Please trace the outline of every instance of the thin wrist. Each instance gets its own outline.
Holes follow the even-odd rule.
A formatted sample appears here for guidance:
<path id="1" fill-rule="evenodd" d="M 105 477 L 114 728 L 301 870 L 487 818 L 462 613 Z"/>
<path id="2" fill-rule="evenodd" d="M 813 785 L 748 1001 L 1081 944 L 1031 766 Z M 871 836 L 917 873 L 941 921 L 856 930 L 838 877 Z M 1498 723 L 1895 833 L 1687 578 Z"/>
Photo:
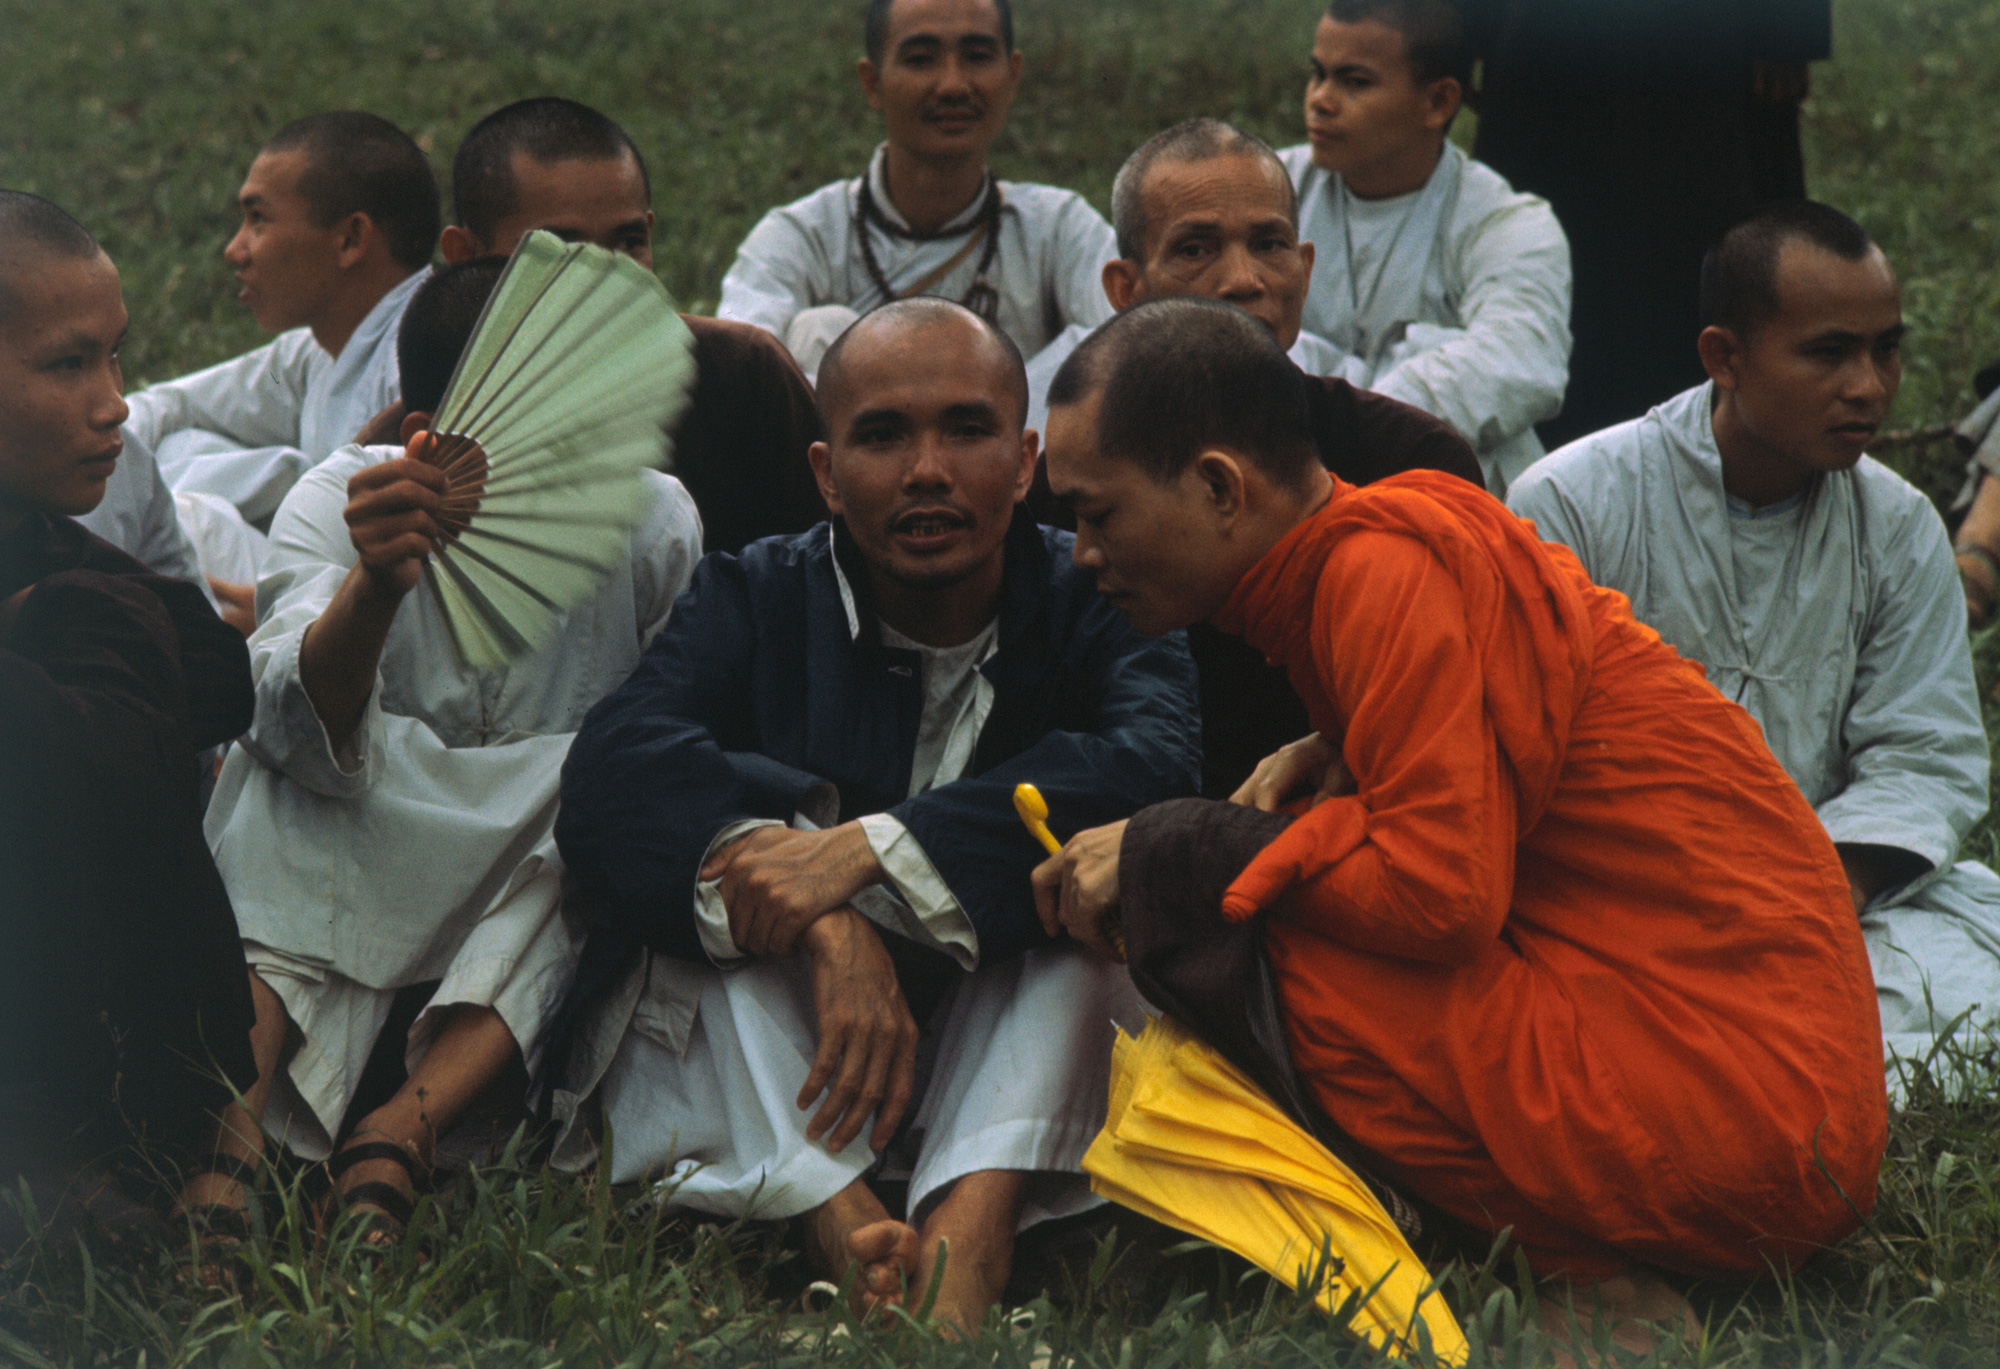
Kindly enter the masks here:
<path id="1" fill-rule="evenodd" d="M 865 830 L 856 819 L 843 825 L 850 876 L 857 890 L 886 881 L 888 876 Z"/>
<path id="2" fill-rule="evenodd" d="M 841 905 L 815 918 L 799 933 L 799 947 L 811 955 L 823 954 L 836 949 L 844 943 L 860 928 L 866 926 L 865 920 L 849 906 Z"/>

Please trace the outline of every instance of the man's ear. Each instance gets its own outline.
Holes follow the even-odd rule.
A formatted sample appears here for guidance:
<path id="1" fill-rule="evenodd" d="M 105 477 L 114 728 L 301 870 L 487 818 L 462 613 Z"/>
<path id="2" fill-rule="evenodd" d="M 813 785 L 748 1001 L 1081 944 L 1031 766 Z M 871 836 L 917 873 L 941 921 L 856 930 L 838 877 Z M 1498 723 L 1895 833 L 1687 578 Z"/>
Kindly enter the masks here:
<path id="1" fill-rule="evenodd" d="M 455 264 L 487 254 L 482 243 L 464 227 L 455 224 L 445 226 L 440 234 L 439 251 L 448 264 Z"/>
<path id="2" fill-rule="evenodd" d="M 414 411 L 406 414 L 400 425 L 400 440 L 406 448 L 416 435 L 431 426 L 433 415 L 425 412 Z"/>
<path id="3" fill-rule="evenodd" d="M 810 444 L 807 455 L 824 502 L 831 513 L 838 516 L 844 513 L 837 488 L 831 472 L 831 450 L 829 444 L 823 441 Z"/>
<path id="4" fill-rule="evenodd" d="M 1124 312 L 1140 301 L 1141 263 L 1122 259 L 1111 259 L 1102 267 L 1101 280 L 1107 298 L 1117 312 Z"/>
<path id="5" fill-rule="evenodd" d="M 1245 505 L 1246 475 L 1239 459 L 1229 452 L 1215 448 L 1203 450 L 1196 458 L 1192 469 L 1205 488 L 1210 507 L 1221 520 L 1232 521 L 1242 514 Z"/>
<path id="6" fill-rule="evenodd" d="M 1310 280 L 1312 269 L 1316 259 L 1316 247 L 1311 241 L 1302 241 L 1297 245 L 1305 276 Z"/>
<path id="7" fill-rule="evenodd" d="M 1441 133 L 1448 128 L 1463 102 L 1463 88 L 1457 78 L 1446 76 L 1433 81 L 1424 88 L 1426 110 L 1423 122 L 1427 130 Z"/>
<path id="8" fill-rule="evenodd" d="M 882 108 L 881 85 L 881 78 L 879 70 L 871 59 L 865 56 L 857 60 L 856 71 L 866 102 L 871 109 L 880 112 Z"/>
<path id="9" fill-rule="evenodd" d="M 1015 491 L 1015 502 L 1020 503 L 1034 483 L 1040 447 L 1040 434 L 1032 428 L 1023 429 L 1019 463 Z"/>
<path id="10" fill-rule="evenodd" d="M 1703 329 L 1697 340 L 1697 350 L 1706 372 L 1721 390 L 1734 392 L 1740 384 L 1740 367 L 1743 348 L 1742 341 L 1733 330 L 1714 324 Z"/>
<path id="11" fill-rule="evenodd" d="M 350 269 L 364 263 L 381 237 L 370 216 L 364 212 L 358 211 L 347 216 L 336 228 L 337 263 L 341 269 Z"/>

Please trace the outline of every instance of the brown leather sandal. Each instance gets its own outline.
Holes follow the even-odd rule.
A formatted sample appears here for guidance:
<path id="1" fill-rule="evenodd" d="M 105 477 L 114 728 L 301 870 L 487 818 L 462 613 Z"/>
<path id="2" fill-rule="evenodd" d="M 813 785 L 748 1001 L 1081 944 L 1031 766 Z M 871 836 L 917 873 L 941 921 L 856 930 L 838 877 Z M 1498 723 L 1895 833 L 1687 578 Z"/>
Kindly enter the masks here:
<path id="1" fill-rule="evenodd" d="M 428 1172 L 405 1146 L 389 1141 L 371 1141 L 348 1145 L 327 1160 L 325 1166 L 331 1185 L 330 1204 L 336 1220 L 348 1210 L 364 1204 L 377 1210 L 363 1215 L 365 1224 L 360 1239 L 364 1246 L 384 1248 L 400 1242 L 415 1211 L 415 1198 L 389 1183 L 374 1180 L 344 1191 L 338 1180 L 356 1164 L 383 1159 L 398 1164 L 410 1179 L 412 1191 L 417 1190 Z"/>

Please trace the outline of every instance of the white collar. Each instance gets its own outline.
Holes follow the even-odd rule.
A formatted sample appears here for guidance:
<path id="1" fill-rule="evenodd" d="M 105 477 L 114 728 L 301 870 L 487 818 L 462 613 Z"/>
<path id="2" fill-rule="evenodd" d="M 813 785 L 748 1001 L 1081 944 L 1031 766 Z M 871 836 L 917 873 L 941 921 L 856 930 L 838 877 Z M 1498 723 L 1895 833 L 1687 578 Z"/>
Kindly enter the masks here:
<path id="1" fill-rule="evenodd" d="M 886 156 L 888 143 L 879 144 L 872 156 L 866 174 L 875 212 L 905 233 L 914 232 L 896 207 L 890 196 L 886 175 Z M 941 237 L 970 229 L 976 222 L 987 197 L 982 193 L 976 196 L 966 209 L 928 236 Z"/>

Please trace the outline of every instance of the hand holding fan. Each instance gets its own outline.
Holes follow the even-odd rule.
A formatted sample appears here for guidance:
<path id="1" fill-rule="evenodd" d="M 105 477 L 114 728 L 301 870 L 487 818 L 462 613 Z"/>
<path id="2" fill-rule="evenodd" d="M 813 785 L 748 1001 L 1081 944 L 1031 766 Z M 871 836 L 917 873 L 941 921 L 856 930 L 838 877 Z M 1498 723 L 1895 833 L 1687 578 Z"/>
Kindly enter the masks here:
<path id="1" fill-rule="evenodd" d="M 685 407 L 694 375 L 693 338 L 653 273 L 620 254 L 535 231 L 522 240 L 481 313 L 428 431 L 410 444 L 409 455 L 443 470 L 451 485 L 445 501 L 446 541 L 425 566 L 461 656 L 476 669 L 498 669 L 541 645 L 561 612 L 587 598 L 628 553 L 629 532 L 643 510 L 643 471 L 661 466 L 671 446 L 665 431 Z"/>

